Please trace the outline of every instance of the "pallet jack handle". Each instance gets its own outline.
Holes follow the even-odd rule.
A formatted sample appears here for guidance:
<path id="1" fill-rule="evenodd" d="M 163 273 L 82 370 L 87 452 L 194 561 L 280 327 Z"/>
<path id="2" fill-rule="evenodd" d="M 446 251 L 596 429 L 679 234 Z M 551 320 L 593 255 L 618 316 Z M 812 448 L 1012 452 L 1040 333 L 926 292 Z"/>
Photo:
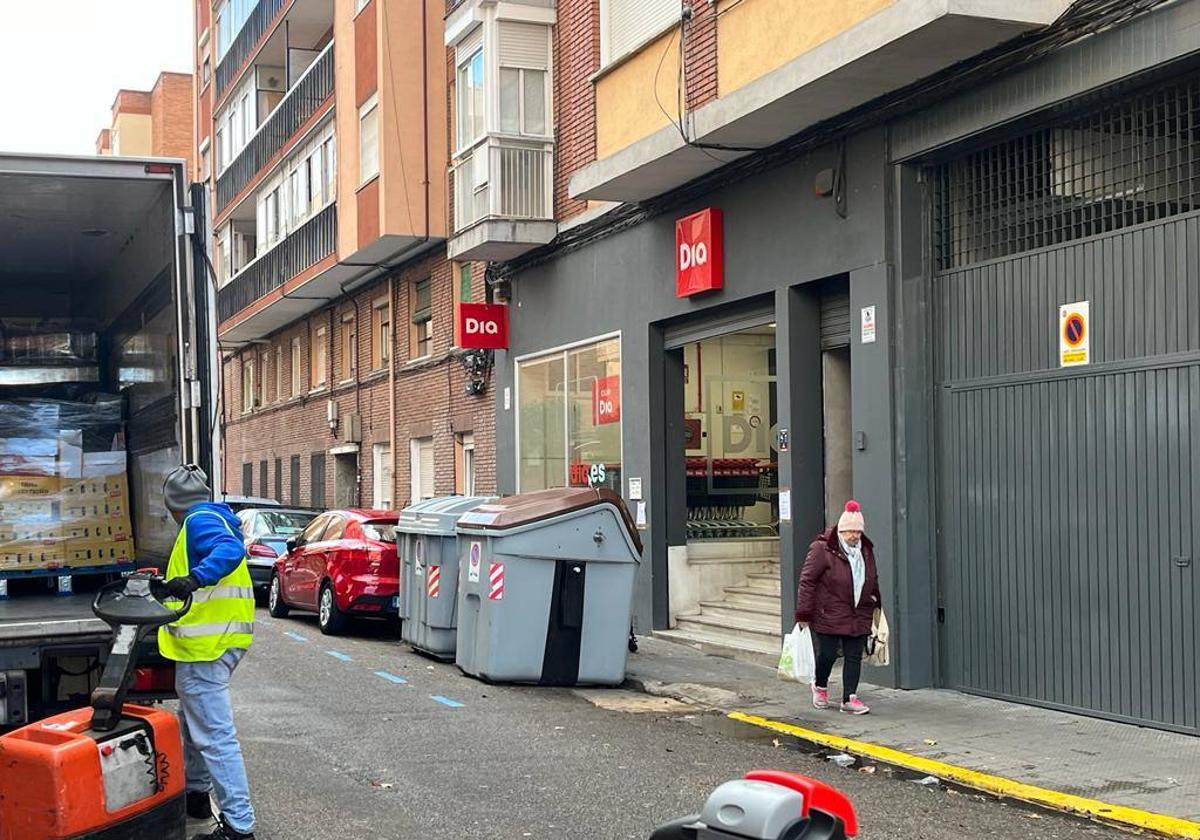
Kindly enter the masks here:
<path id="1" fill-rule="evenodd" d="M 190 594 L 178 609 L 167 606 L 166 600 L 174 600 L 166 590 L 163 579 L 155 574 L 139 572 L 104 586 L 97 592 L 92 607 L 94 613 L 113 628 L 113 642 L 101 678 L 91 697 L 93 712 L 91 728 L 99 732 L 112 731 L 121 720 L 125 698 L 135 677 L 137 646 L 152 630 L 178 620 L 190 610 L 192 603 Z"/>

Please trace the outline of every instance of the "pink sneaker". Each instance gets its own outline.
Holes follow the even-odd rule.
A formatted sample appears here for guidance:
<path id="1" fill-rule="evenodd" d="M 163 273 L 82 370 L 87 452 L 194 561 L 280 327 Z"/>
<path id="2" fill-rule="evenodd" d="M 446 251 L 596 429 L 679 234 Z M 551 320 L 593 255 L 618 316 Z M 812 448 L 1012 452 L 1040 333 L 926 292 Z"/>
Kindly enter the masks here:
<path id="1" fill-rule="evenodd" d="M 812 702 L 815 709 L 822 710 L 829 708 L 828 692 L 828 688 L 821 688 L 813 684 L 812 687 Z"/>
<path id="2" fill-rule="evenodd" d="M 864 715 L 870 713 L 870 708 L 859 699 L 857 695 L 851 695 L 849 700 L 842 703 L 840 708 L 842 712 L 854 715 Z"/>

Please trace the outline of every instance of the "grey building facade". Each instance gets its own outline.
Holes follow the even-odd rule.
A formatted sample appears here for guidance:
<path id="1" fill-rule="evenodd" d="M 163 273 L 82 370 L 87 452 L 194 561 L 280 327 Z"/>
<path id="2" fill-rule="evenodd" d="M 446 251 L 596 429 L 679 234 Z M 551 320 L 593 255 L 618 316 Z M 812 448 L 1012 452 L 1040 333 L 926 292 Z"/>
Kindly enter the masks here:
<path id="1" fill-rule="evenodd" d="M 1200 0 L 1183 0 L 1080 22 L 996 54 L 922 89 L 831 128 L 631 211 L 625 207 L 496 272 L 511 303 L 511 347 L 496 358 L 498 484 L 503 493 L 562 483 L 606 483 L 622 490 L 646 530 L 634 610 L 637 631 L 668 630 L 679 618 L 672 589 L 681 551 L 714 533 L 771 541 L 779 561 L 779 629 L 790 627 L 796 581 L 810 542 L 851 494 L 865 509 L 896 644 L 892 665 L 868 679 L 905 688 L 940 686 L 1200 735 L 1200 587 L 1196 544 L 1200 524 Z M 676 221 L 704 208 L 720 208 L 724 219 L 724 288 L 692 298 L 676 297 Z M 757 466 L 744 486 L 718 474 L 754 458 Z M 1087 340 L 1062 320 L 1082 314 Z M 702 375 L 700 351 L 721 373 Z M 818 190 L 832 172 L 837 189 Z"/>

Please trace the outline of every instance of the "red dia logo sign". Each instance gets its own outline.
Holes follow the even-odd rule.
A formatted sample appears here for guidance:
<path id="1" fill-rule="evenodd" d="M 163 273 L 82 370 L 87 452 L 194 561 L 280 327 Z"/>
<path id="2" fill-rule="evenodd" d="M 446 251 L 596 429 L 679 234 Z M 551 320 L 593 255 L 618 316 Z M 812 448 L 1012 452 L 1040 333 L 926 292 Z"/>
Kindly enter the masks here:
<path id="1" fill-rule="evenodd" d="M 704 292 L 723 288 L 723 214 L 720 209 L 709 208 L 676 221 L 676 255 L 677 297 L 685 297 Z"/>
<path id="2" fill-rule="evenodd" d="M 472 303 L 461 303 L 458 312 L 458 329 L 461 346 L 466 349 L 507 349 L 509 345 L 508 307 L 500 304 Z"/>
<path id="3" fill-rule="evenodd" d="M 593 413 L 593 425 L 601 425 L 619 422 L 621 417 L 620 375 L 615 375 L 599 378 L 594 381 L 592 391 Z"/>

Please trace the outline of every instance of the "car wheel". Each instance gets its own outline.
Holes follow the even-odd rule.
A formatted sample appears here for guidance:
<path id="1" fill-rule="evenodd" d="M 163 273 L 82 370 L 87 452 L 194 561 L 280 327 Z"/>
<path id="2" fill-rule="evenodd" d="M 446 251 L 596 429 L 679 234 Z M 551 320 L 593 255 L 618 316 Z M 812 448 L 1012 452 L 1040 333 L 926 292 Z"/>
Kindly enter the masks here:
<path id="1" fill-rule="evenodd" d="M 345 629 L 348 622 L 347 618 L 339 609 L 335 600 L 331 584 L 327 583 L 322 587 L 319 599 L 318 624 L 322 633 L 326 635 L 340 635 Z"/>
<path id="2" fill-rule="evenodd" d="M 290 609 L 287 604 L 283 601 L 281 593 L 281 586 L 278 574 L 273 573 L 270 582 L 267 602 L 269 614 L 273 617 L 278 618 L 285 618 L 290 614 Z"/>

